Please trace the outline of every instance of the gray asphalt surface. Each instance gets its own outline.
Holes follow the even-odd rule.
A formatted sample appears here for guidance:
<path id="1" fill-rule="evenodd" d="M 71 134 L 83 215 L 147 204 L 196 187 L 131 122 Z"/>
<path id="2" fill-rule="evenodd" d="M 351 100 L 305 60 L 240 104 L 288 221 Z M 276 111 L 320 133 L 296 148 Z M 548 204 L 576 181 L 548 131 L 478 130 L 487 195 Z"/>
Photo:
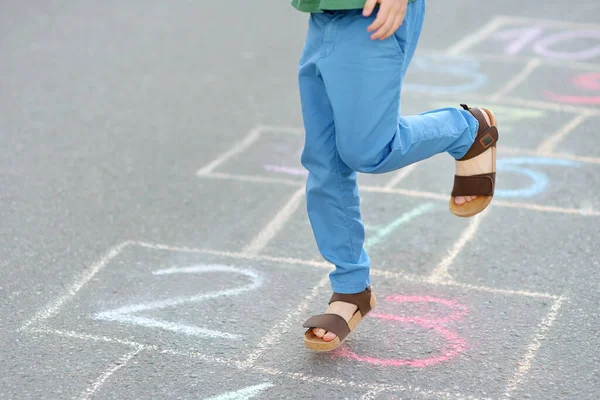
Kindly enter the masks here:
<path id="1" fill-rule="evenodd" d="M 360 176 L 378 307 L 336 354 L 316 355 L 303 349 L 301 324 L 308 316 L 322 311 L 329 296 L 328 267 L 321 262 L 305 216 L 303 198 L 293 196 L 304 180 L 296 155 L 303 142 L 295 71 L 306 28 L 306 15 L 294 11 L 286 1 L 171 2 L 161 1 L 8 1 L 0 3 L 0 336 L 0 399 L 277 399 L 281 398 L 386 399 L 597 399 L 600 388 L 600 261 L 597 255 L 600 230 L 600 4 L 595 1 L 430 2 L 419 49 L 403 91 L 403 113 L 410 114 L 464 102 L 489 105 L 497 111 L 501 128 L 498 193 L 491 210 L 476 220 L 459 220 L 446 210 L 454 166 L 446 155 L 425 161 L 404 175 Z M 231 148 L 241 151 L 222 158 Z"/>

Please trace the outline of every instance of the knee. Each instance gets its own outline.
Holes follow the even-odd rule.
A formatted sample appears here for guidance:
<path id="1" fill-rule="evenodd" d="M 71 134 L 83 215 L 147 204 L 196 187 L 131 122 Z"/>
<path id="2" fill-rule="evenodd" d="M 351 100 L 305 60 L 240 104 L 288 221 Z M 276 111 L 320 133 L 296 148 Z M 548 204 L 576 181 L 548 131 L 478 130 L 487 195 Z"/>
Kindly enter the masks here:
<path id="1" fill-rule="evenodd" d="M 338 144 L 338 152 L 343 162 L 354 171 L 365 173 L 370 173 L 376 168 L 378 161 L 372 150 L 367 146 L 361 143 L 354 143 L 346 141 L 340 141 Z"/>

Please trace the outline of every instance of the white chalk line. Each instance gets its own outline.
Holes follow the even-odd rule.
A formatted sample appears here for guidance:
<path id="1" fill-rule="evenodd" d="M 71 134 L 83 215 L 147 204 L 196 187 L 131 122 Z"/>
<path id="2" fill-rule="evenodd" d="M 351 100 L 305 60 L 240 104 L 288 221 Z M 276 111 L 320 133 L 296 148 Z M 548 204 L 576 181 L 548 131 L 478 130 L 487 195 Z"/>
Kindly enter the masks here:
<path id="1" fill-rule="evenodd" d="M 514 89 L 529 77 L 530 74 L 542 64 L 541 60 L 537 58 L 534 58 L 527 63 L 521 72 L 514 77 L 504 86 L 488 99 L 493 102 L 497 101 Z"/>
<path id="2" fill-rule="evenodd" d="M 505 17 L 497 16 L 479 29 L 466 36 L 449 48 L 447 49 L 446 54 L 452 56 L 457 56 L 487 39 L 489 36 L 505 24 Z"/>
<path id="3" fill-rule="evenodd" d="M 152 273 L 158 276 L 170 275 L 183 273 L 188 274 L 200 274 L 214 272 L 224 272 L 230 274 L 240 274 L 250 278 L 251 283 L 232 289 L 214 291 L 193 296 L 179 297 L 126 306 L 115 309 L 97 313 L 92 316 L 93 319 L 132 325 L 137 325 L 150 328 L 157 328 L 191 336 L 237 340 L 242 339 L 242 336 L 195 326 L 172 322 L 158 319 L 132 315 L 144 311 L 175 307 L 185 303 L 199 302 L 220 297 L 231 297 L 255 290 L 263 284 L 263 278 L 254 271 L 225 265 L 208 265 L 202 264 L 189 267 L 179 267 L 157 270 Z"/>
<path id="4" fill-rule="evenodd" d="M 407 177 L 414 171 L 418 164 L 415 163 L 401 169 L 396 173 L 393 177 L 384 187 L 389 188 L 393 188 Z"/>
<path id="5" fill-rule="evenodd" d="M 429 281 L 434 283 L 446 280 L 452 280 L 452 277 L 449 272 L 449 268 L 461 251 L 474 237 L 481 224 L 481 221 L 484 215 L 487 215 L 488 211 L 488 210 L 471 218 L 467 227 L 463 232 L 445 257 L 441 261 L 434 270 L 428 279 Z"/>
<path id="6" fill-rule="evenodd" d="M 313 260 L 307 260 L 292 258 L 275 257 L 266 255 L 250 256 L 241 252 L 229 252 L 216 250 L 171 246 L 159 244 L 152 244 L 144 242 L 135 242 L 135 244 L 144 247 L 160 250 L 206 254 L 236 259 L 243 259 L 256 262 L 263 261 L 267 261 L 271 262 L 275 265 L 285 268 L 286 264 L 293 265 L 304 265 L 322 269 L 331 270 L 331 264 L 325 262 Z M 500 289 L 474 285 L 451 281 L 444 281 L 432 283 L 429 276 L 421 276 L 397 272 L 392 272 L 383 270 L 371 269 L 372 276 L 379 276 L 392 279 L 405 280 L 410 282 L 436 285 L 451 286 L 485 292 L 511 295 L 511 294 L 529 297 L 557 298 L 557 296 L 547 293 L 533 292 L 518 290 L 504 289 Z"/>
<path id="7" fill-rule="evenodd" d="M 288 330 L 294 321 L 298 320 L 303 313 L 305 313 L 312 300 L 319 294 L 320 290 L 328 284 L 329 280 L 329 276 L 327 275 L 313 288 L 300 304 L 294 312 L 288 314 L 281 323 L 277 324 L 269 330 L 269 334 L 265 336 L 258 345 L 256 351 L 250 354 L 246 361 L 241 364 L 245 367 L 249 367 L 253 366 L 266 350 L 279 340 L 282 335 Z"/>
<path id="8" fill-rule="evenodd" d="M 289 219 L 298 209 L 302 202 L 305 191 L 303 187 L 294 192 L 288 201 L 275 216 L 243 250 L 246 253 L 250 255 L 257 255 L 263 250 L 284 226 Z"/>
<path id="9" fill-rule="evenodd" d="M 287 126 L 260 125 L 256 128 L 259 129 L 262 133 L 275 134 L 300 135 L 304 135 L 305 131 L 303 128 Z"/>
<path id="10" fill-rule="evenodd" d="M 198 175 L 204 175 L 210 173 L 219 166 L 233 157 L 244 151 L 251 145 L 260 137 L 261 133 L 260 129 L 254 128 L 249 133 L 246 137 L 234 146 L 227 151 L 223 153 L 217 158 L 205 166 L 199 169 L 197 172 Z"/>
<path id="11" fill-rule="evenodd" d="M 372 400 L 376 399 L 377 396 L 385 391 L 385 390 L 380 388 L 378 389 L 371 390 L 367 392 L 362 396 L 361 396 L 360 400 Z"/>
<path id="12" fill-rule="evenodd" d="M 66 292 L 58 297 L 55 301 L 51 302 L 45 307 L 37 312 L 34 316 L 18 329 L 19 332 L 27 328 L 33 324 L 48 319 L 58 311 L 63 304 L 75 296 L 80 289 L 89 282 L 96 273 L 106 266 L 107 263 L 124 249 L 124 248 L 132 243 L 131 241 L 127 241 L 113 247 L 103 256 L 86 271 L 81 278 L 77 279 L 66 291 Z"/>
<path id="13" fill-rule="evenodd" d="M 287 372 L 268 367 L 264 367 L 256 365 L 249 366 L 245 363 L 234 360 L 215 357 L 200 353 L 194 350 L 186 351 L 177 350 L 154 345 L 144 345 L 139 343 L 112 338 L 46 328 L 32 328 L 28 331 L 54 335 L 58 336 L 78 339 L 87 341 L 125 344 L 137 348 L 133 351 L 139 351 L 143 350 L 152 351 L 162 354 L 167 354 L 175 356 L 184 356 L 196 359 L 208 363 L 221 365 L 229 367 L 233 367 L 242 371 L 247 371 L 288 378 L 295 380 L 299 380 L 311 383 L 318 383 L 342 387 L 349 387 L 369 390 L 388 391 L 395 392 L 393 391 L 403 392 L 408 391 L 427 396 L 435 396 L 438 398 L 452 400 L 493 400 L 488 398 L 478 398 L 471 396 L 448 392 L 440 391 L 426 390 L 419 387 L 384 384 L 378 384 L 358 383 L 335 378 L 298 373 Z"/>
<path id="14" fill-rule="evenodd" d="M 513 208 L 528 210 L 551 213 L 559 213 L 583 216 L 600 216 L 600 211 L 596 211 L 592 209 L 577 209 L 554 206 L 548 206 L 534 203 L 516 202 L 501 200 L 494 200 L 493 206 Z M 375 186 L 361 186 L 361 190 L 365 192 L 403 195 L 409 197 L 425 199 L 432 199 L 447 202 L 451 196 L 445 194 L 395 188 L 390 188 Z M 252 181 L 258 183 L 284 183 L 290 185 L 298 186 L 302 184 L 301 182 L 288 180 L 279 180 L 276 182 L 269 178 L 264 178 L 260 176 L 244 176 L 229 174 L 219 174 L 217 175 L 211 174 L 204 177 L 236 181 Z"/>
<path id="15" fill-rule="evenodd" d="M 133 350 L 122 357 L 115 363 L 115 365 L 106 370 L 98 379 L 91 384 L 80 397 L 81 400 L 87 400 L 91 398 L 102 386 L 112 375 L 120 369 L 127 365 L 129 361 L 140 353 L 145 347 L 140 345 L 137 349 Z"/>
<path id="16" fill-rule="evenodd" d="M 252 386 L 236 391 L 231 391 L 223 394 L 208 398 L 205 400 L 247 400 L 255 397 L 259 394 L 268 389 L 275 386 L 271 382 L 261 384 Z"/>
<path id="17" fill-rule="evenodd" d="M 559 310 L 566 298 L 562 296 L 555 301 L 546 317 L 541 322 L 538 327 L 538 332 L 534 337 L 532 343 L 528 346 L 526 354 L 520 362 L 517 370 L 513 377 L 508 382 L 508 384 L 504 394 L 505 399 L 511 398 L 514 391 L 522 384 L 531 368 L 537 353 L 541 346 L 543 340 L 545 340 L 547 332 L 551 328 L 555 321 Z"/>
<path id="18" fill-rule="evenodd" d="M 540 145 L 537 149 L 537 154 L 552 153 L 558 144 L 563 140 L 572 132 L 590 117 L 590 114 L 584 113 L 574 117 L 574 118 L 556 132 L 550 136 L 543 142 Z"/>

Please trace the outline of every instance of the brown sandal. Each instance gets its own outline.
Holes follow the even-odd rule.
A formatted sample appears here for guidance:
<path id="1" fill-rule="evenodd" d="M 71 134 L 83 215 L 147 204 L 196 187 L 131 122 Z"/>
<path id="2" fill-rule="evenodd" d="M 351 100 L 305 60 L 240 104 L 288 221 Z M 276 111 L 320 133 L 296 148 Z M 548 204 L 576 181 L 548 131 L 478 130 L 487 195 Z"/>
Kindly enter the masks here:
<path id="1" fill-rule="evenodd" d="M 348 323 L 343 317 L 336 314 L 323 314 L 311 317 L 303 325 L 304 328 L 309 328 L 304 337 L 304 344 L 308 349 L 316 351 L 331 351 L 338 347 L 356 327 L 362 319 L 376 304 L 376 299 L 369 286 L 365 291 L 355 294 L 342 294 L 334 293 L 330 299 L 329 304 L 339 301 L 356 305 L 358 309 Z M 336 338 L 328 342 L 317 336 L 313 333 L 313 328 L 319 328 L 337 334 Z"/>
<path id="2" fill-rule="evenodd" d="M 491 203 L 493 196 L 495 187 L 496 165 L 496 144 L 498 140 L 497 120 L 495 116 L 490 110 L 483 108 L 471 108 L 464 104 L 460 106 L 471 113 L 479 121 L 479 129 L 476 137 L 474 143 L 465 156 L 457 161 L 469 160 L 481 154 L 491 148 L 492 154 L 492 164 L 490 173 L 468 176 L 461 176 L 455 175 L 454 183 L 449 206 L 451 212 L 460 217 L 471 217 L 483 211 Z M 455 196 L 477 196 L 477 198 L 460 206 L 455 203 Z M 485 112 L 488 116 L 492 125 L 487 123 L 483 114 Z"/>

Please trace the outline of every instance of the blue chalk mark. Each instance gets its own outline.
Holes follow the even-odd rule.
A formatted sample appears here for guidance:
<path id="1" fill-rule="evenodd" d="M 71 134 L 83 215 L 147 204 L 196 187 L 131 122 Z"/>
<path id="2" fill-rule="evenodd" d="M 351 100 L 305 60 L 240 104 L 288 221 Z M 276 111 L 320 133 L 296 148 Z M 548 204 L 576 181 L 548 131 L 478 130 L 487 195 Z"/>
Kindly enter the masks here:
<path id="1" fill-rule="evenodd" d="M 387 225 L 377 229 L 373 237 L 372 237 L 365 242 L 365 248 L 375 246 L 385 239 L 388 236 L 401 226 L 424 214 L 432 210 L 437 206 L 433 203 L 425 203 L 404 214 Z M 373 227 L 367 228 L 365 229 L 373 230 Z"/>
<path id="2" fill-rule="evenodd" d="M 525 188 L 505 190 L 496 190 L 495 195 L 499 197 L 508 198 L 526 198 L 533 197 L 542 193 L 545 191 L 549 182 L 549 178 L 545 173 L 528 168 L 520 167 L 524 165 L 564 166 L 577 168 L 581 167 L 581 163 L 569 160 L 552 158 L 536 157 L 516 157 L 514 158 L 506 158 L 497 160 L 497 170 L 500 172 L 511 172 L 521 174 L 527 176 L 532 182 L 530 186 Z"/>

